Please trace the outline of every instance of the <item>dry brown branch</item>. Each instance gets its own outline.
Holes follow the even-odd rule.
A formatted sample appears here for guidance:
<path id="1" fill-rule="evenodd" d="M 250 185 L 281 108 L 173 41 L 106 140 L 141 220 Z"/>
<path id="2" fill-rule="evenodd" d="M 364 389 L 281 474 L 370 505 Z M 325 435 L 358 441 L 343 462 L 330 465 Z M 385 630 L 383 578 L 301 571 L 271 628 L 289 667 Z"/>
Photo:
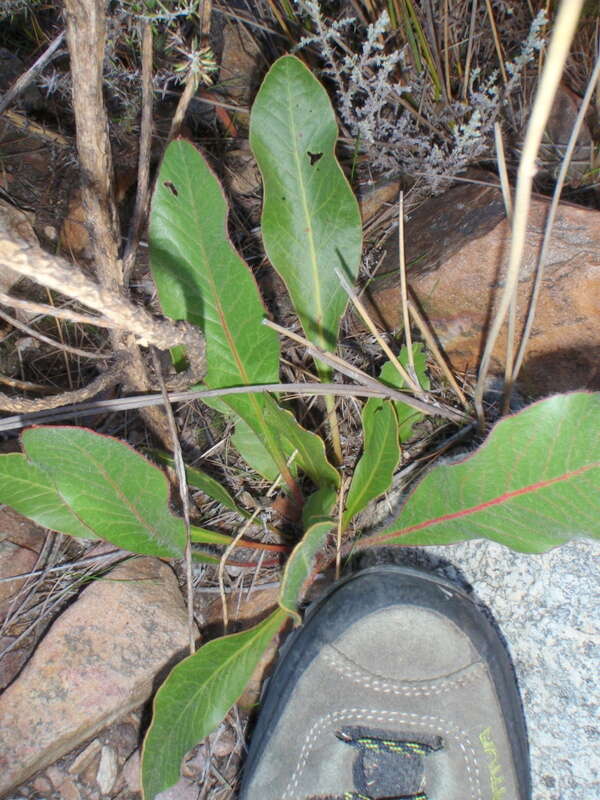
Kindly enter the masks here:
<path id="1" fill-rule="evenodd" d="M 129 356 L 125 353 L 118 353 L 112 365 L 85 387 L 77 390 L 63 392 L 52 397 L 33 399 L 16 396 L 10 396 L 0 393 L 0 410 L 20 414 L 24 414 L 57 408 L 66 404 L 74 404 L 89 400 L 105 390 L 122 381 L 129 362 Z"/>
<path id="2" fill-rule="evenodd" d="M 41 125 L 30 120 L 24 113 L 11 109 L 6 109 L 3 113 L 2 117 L 3 121 L 7 121 L 12 125 L 19 130 L 24 131 L 28 134 L 36 136 L 45 140 L 55 145 L 67 148 L 71 147 L 73 143 L 70 139 L 61 134 L 44 127 Z"/>
<path id="3" fill-rule="evenodd" d="M 64 31 L 55 38 L 41 56 L 36 60 L 34 64 L 19 77 L 4 95 L 0 101 L 0 114 L 31 84 L 36 77 L 52 59 L 56 57 L 56 52 L 63 42 L 64 36 Z"/>
<path id="4" fill-rule="evenodd" d="M 87 214 L 87 222 L 98 279 L 101 287 L 116 293 L 123 287 L 122 263 L 118 257 L 120 238 L 118 219 L 114 195 L 113 169 L 107 117 L 103 99 L 103 70 L 106 30 L 106 0 L 65 0 L 67 40 L 70 54 L 78 153 L 82 171 L 82 198 Z M 111 331 L 111 342 L 115 352 L 124 349 L 131 353 L 131 361 L 125 379 L 125 386 L 132 391 L 148 390 L 151 386 L 145 362 L 136 340 L 130 335 L 121 331 Z M 156 409 L 143 411 L 146 421 L 167 448 L 172 444 L 170 434 L 164 411 Z"/>
<path id="5" fill-rule="evenodd" d="M 123 283 L 127 287 L 133 268 L 141 234 L 148 210 L 149 198 L 152 133 L 153 126 L 152 119 L 153 112 L 152 51 L 153 42 L 152 27 L 148 21 L 144 21 L 142 28 L 142 108 L 138 165 L 137 185 L 135 205 L 133 216 L 123 259 Z"/>
<path id="6" fill-rule="evenodd" d="M 110 326 L 124 332 L 131 332 L 142 346 L 152 344 L 162 350 L 183 344 L 199 378 L 203 371 L 204 340 L 198 329 L 182 320 L 178 322 L 154 317 L 141 307 L 133 304 L 117 290 L 100 286 L 82 273 L 79 269 L 61 257 L 51 255 L 38 246 L 32 245 L 19 238 L 0 220 L 0 269 L 8 267 L 42 285 L 75 299 L 103 315 L 94 323 L 102 327 L 104 320 L 108 320 Z"/>
<path id="7" fill-rule="evenodd" d="M 49 305 L 15 297 L 0 291 L 0 304 L 23 310 L 35 314 L 63 319 L 74 323 L 95 325 L 105 328 L 119 328 L 117 324 L 105 318 L 92 315 L 82 314 L 71 309 L 67 308 L 59 308 Z"/>
<path id="8" fill-rule="evenodd" d="M 102 359 L 106 360 L 111 355 L 96 352 L 83 350 L 52 339 L 48 337 L 31 327 L 0 310 L 0 319 L 2 319 L 15 328 L 55 348 L 74 355 L 85 358 L 98 359 Z"/>

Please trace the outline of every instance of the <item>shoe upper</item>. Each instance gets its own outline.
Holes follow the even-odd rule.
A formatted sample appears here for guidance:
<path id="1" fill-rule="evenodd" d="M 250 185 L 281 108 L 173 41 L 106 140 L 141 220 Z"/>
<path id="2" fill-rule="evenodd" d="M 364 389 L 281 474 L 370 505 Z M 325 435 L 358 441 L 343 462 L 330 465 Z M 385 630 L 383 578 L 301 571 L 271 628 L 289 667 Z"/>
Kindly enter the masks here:
<path id="1" fill-rule="evenodd" d="M 244 800 L 289 800 L 415 798 L 431 800 L 525 800 L 529 793 L 522 765 L 515 765 L 515 740 L 527 752 L 513 675 L 497 666 L 500 643 L 490 636 L 489 622 L 479 620 L 470 607 L 465 618 L 456 610 L 472 602 L 436 581 L 425 587 L 435 595 L 435 602 L 424 603 L 424 597 L 403 595 L 381 605 L 374 599 L 374 608 L 369 609 L 369 597 L 352 603 L 345 620 L 343 597 L 329 616 L 325 605 L 291 645 L 264 703 L 268 724 L 259 730 L 258 756 L 250 753 L 249 768 L 240 797 Z M 470 635 L 474 620 L 485 628 L 483 643 Z M 292 650 L 296 651 L 291 663 L 284 665 Z M 357 582 L 354 591 L 369 588 Z"/>

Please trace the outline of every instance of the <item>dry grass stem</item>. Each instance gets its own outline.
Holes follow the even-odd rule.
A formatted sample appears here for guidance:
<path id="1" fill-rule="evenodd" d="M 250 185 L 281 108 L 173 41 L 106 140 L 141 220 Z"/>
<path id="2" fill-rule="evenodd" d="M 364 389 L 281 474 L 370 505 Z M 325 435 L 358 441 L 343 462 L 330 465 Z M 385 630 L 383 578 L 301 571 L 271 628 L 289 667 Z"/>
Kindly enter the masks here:
<path id="1" fill-rule="evenodd" d="M 61 351 L 84 358 L 104 360 L 111 358 L 112 353 L 100 353 L 93 351 L 87 351 L 68 345 L 63 342 L 58 342 L 48 337 L 31 327 L 7 314 L 0 310 L 0 319 L 2 319 L 15 328 Z"/>
<path id="2" fill-rule="evenodd" d="M 504 64 L 505 58 L 500 41 L 493 11 L 491 0 L 485 0 L 487 12 L 492 32 L 500 70 L 503 83 L 506 86 L 508 82 L 508 78 Z"/>
<path id="3" fill-rule="evenodd" d="M 552 229 L 558 208 L 561 193 L 578 137 L 595 90 L 600 80 L 600 52 L 599 52 L 575 121 L 561 165 L 545 225 L 544 236 L 537 264 L 533 288 L 522 338 L 517 355 L 511 377 L 512 385 L 516 381 L 521 367 L 533 324 L 544 272 L 545 261 L 551 238 Z"/>
<path id="4" fill-rule="evenodd" d="M 404 195 L 401 190 L 399 198 L 398 223 L 399 251 L 399 263 L 401 294 L 402 311 L 404 330 L 408 359 L 409 373 L 420 389 L 415 369 L 408 304 L 405 256 L 404 235 Z"/>
<path id="5" fill-rule="evenodd" d="M 514 210 L 510 253 L 504 291 L 487 337 L 475 391 L 475 409 L 481 425 L 484 420 L 482 399 L 493 350 L 510 304 L 512 295 L 518 282 L 519 269 L 524 248 L 533 178 L 536 171 L 536 159 L 556 91 L 558 87 L 580 15 L 583 0 L 563 0 L 558 11 L 544 67 L 536 95 L 526 134 L 519 166 Z"/>
<path id="6" fill-rule="evenodd" d="M 189 493 L 184 461 L 176 423 L 172 407 L 162 373 L 162 369 L 157 350 L 152 347 L 152 355 L 155 372 L 160 385 L 161 394 L 169 428 L 173 454 L 175 470 L 182 508 L 185 533 L 185 543 L 184 558 L 186 578 L 186 597 L 188 621 L 188 632 L 190 656 L 195 653 L 194 617 L 192 556 Z"/>
<path id="7" fill-rule="evenodd" d="M 408 301 L 408 307 L 412 318 L 419 329 L 434 359 L 439 366 L 462 405 L 468 411 L 470 407 L 469 403 L 464 393 L 458 384 L 454 375 L 437 344 L 436 338 L 431 331 L 425 319 L 421 314 L 415 302 L 409 296 Z"/>
<path id="8" fill-rule="evenodd" d="M 220 560 L 218 570 L 218 576 L 219 590 L 221 597 L 223 612 L 223 629 L 226 634 L 229 620 L 225 588 L 224 585 L 224 571 L 226 563 L 230 555 L 239 543 L 248 529 L 253 523 L 256 517 L 260 513 L 261 508 L 257 507 L 250 518 L 244 523 L 232 541 L 225 550 Z"/>
<path id="9" fill-rule="evenodd" d="M 348 295 L 352 303 L 376 340 L 404 381 L 416 394 L 422 394 L 422 390 L 399 361 L 385 340 L 378 331 L 366 308 L 342 273 L 336 269 L 336 273 L 342 286 Z"/>

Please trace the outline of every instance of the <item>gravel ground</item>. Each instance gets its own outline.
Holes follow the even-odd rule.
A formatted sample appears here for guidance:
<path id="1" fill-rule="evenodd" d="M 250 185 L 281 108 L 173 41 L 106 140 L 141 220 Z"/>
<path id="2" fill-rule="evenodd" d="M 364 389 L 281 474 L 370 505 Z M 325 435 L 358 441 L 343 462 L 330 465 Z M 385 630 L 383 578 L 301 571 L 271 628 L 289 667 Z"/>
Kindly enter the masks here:
<path id="1" fill-rule="evenodd" d="M 584 540 L 571 542 L 542 555 L 521 555 L 493 542 L 475 540 L 446 547 L 396 549 L 365 555 L 361 561 L 364 566 L 377 560 L 428 567 L 454 582 L 471 589 L 478 602 L 491 611 L 506 640 L 514 662 L 526 713 L 530 743 L 534 800 L 598 800 L 600 792 L 600 688 L 598 680 L 600 661 L 600 543 Z"/>

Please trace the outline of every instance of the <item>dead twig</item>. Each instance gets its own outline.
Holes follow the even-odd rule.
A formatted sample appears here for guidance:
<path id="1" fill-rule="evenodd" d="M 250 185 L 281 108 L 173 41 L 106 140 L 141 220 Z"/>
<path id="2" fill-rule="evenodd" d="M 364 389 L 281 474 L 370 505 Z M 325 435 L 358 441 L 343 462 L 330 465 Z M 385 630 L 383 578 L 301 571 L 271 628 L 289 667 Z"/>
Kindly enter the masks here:
<path id="1" fill-rule="evenodd" d="M 435 415 L 448 419 L 457 424 L 470 423 L 470 418 L 457 410 L 445 406 L 426 403 L 373 380 L 369 386 L 331 383 L 303 383 L 273 384 L 231 387 L 224 389 L 202 390 L 191 390 L 179 392 L 169 392 L 169 400 L 173 402 L 180 401 L 184 402 L 245 393 L 278 392 L 293 395 L 329 395 L 352 397 L 371 397 L 386 398 L 402 402 L 426 414 Z M 161 395 L 153 394 L 145 394 L 131 397 L 97 401 L 66 406 L 58 409 L 59 403 L 55 405 L 56 411 L 44 410 L 26 417 L 19 415 L 0 420 L 0 433 L 17 430 L 32 424 L 50 424 L 66 418 L 91 416 L 100 412 L 109 413 L 160 405 L 164 402 Z"/>
<path id="2" fill-rule="evenodd" d="M 76 404 L 89 400 L 100 393 L 122 381 L 128 365 L 129 357 L 127 353 L 116 353 L 113 364 L 105 369 L 101 374 L 85 387 L 76 390 L 63 392 L 52 397 L 33 399 L 16 396 L 10 396 L 0 392 L 0 409 L 19 414 L 29 414 L 35 412 L 58 408 L 67 404 Z M 24 422 L 23 427 L 30 423 Z"/>
<path id="3" fill-rule="evenodd" d="M 195 632 L 193 594 L 193 578 L 189 494 L 184 461 L 173 410 L 162 373 L 162 369 L 157 351 L 153 347 L 152 354 L 155 371 L 160 384 L 161 394 L 173 444 L 173 450 L 174 464 L 182 507 L 185 532 L 185 547 L 184 556 L 186 576 L 186 595 L 188 618 L 189 651 L 192 656 L 195 651 Z"/>
<path id="4" fill-rule="evenodd" d="M 55 348 L 74 355 L 85 358 L 105 360 L 111 357 L 111 353 L 107 354 L 84 350 L 59 342 L 48 337 L 31 327 L 23 323 L 0 310 L 0 319 L 3 319 L 15 328 Z"/>
<path id="5" fill-rule="evenodd" d="M 32 83 L 35 78 L 45 67 L 57 55 L 57 51 L 63 42 L 65 34 L 63 31 L 55 38 L 44 52 L 34 63 L 28 70 L 21 75 L 17 79 L 0 100 L 0 114 L 4 112 L 13 101 Z"/>
<path id="6" fill-rule="evenodd" d="M 116 289 L 98 285 L 65 259 L 48 253 L 38 246 L 32 245 L 17 237 L 0 219 L 0 268 L 9 267 L 37 283 L 73 298 L 92 309 L 101 313 L 102 317 L 93 320 L 95 325 L 103 326 L 106 319 L 112 328 L 133 334 L 140 345 L 152 344 L 162 350 L 179 345 L 184 345 L 190 362 L 201 375 L 204 370 L 204 340 L 200 330 L 186 322 L 155 318 L 144 309 L 130 302 Z M 49 307 L 45 308 L 45 313 L 52 313 Z"/>
<path id="7" fill-rule="evenodd" d="M 108 121 L 103 96 L 103 71 L 106 34 L 106 0 L 65 0 L 66 31 L 70 57 L 77 145 L 82 172 L 82 197 L 87 216 L 87 221 L 98 280 L 101 287 L 116 293 L 123 288 L 122 262 L 118 259 L 120 240 L 119 224 L 114 194 L 113 166 L 108 129 Z M 130 351 L 131 359 L 124 382 L 131 391 L 144 391 L 151 387 L 145 362 L 136 339 L 125 329 L 111 331 L 111 343 L 115 352 L 124 349 Z M 164 412 L 158 409 L 145 409 L 142 413 L 151 429 L 168 448 L 171 444 L 169 431 Z"/>
<path id="8" fill-rule="evenodd" d="M 142 24 L 142 108 L 138 162 L 137 184 L 135 206 L 123 260 L 123 282 L 127 287 L 132 272 L 141 234 L 148 210 L 149 200 L 151 148 L 152 142 L 153 115 L 152 50 L 153 41 L 152 27 L 146 19 Z"/>

